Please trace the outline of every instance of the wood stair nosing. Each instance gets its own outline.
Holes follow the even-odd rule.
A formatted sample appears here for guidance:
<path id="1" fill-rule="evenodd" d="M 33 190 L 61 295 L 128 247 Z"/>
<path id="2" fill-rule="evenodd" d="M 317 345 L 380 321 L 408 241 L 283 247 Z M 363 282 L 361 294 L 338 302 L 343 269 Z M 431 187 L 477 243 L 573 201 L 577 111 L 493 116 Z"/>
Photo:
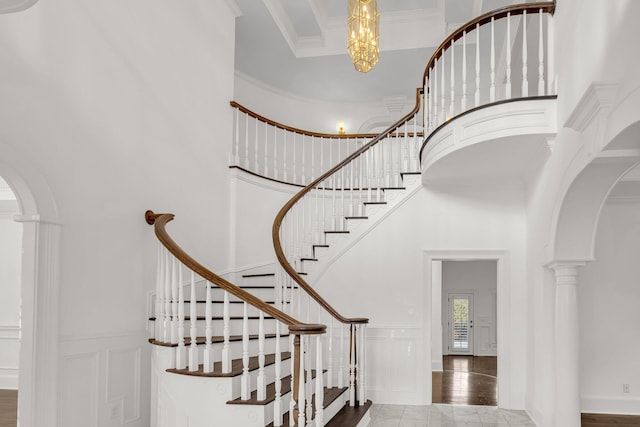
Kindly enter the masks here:
<path id="1" fill-rule="evenodd" d="M 222 362 L 215 362 L 213 372 L 209 373 L 204 372 L 202 363 L 200 365 L 197 371 L 190 371 L 188 369 L 167 369 L 166 372 L 189 376 L 223 378 L 241 376 L 243 372 L 243 361 L 241 358 L 232 360 L 231 372 L 227 373 L 222 373 Z M 254 371 L 259 369 L 259 356 L 253 356 L 249 358 L 249 371 Z M 275 364 L 275 353 L 265 355 L 265 366 Z M 281 352 L 281 359 L 282 361 L 290 359 L 292 353 L 288 352 Z"/>
<path id="2" fill-rule="evenodd" d="M 341 388 L 336 387 L 332 388 L 328 388 L 324 387 L 324 393 L 323 408 L 326 409 L 348 389 L 347 387 Z M 288 411 L 283 414 L 283 426 L 289 426 L 289 413 Z M 312 412 L 315 417 L 315 393 L 312 399 Z M 352 424 L 338 424 L 336 426 L 349 426 Z M 271 423 L 266 426 L 269 427 L 273 427 L 275 423 Z M 339 413 L 343 410 L 341 409 L 338 413 Z M 354 427 L 357 425 L 353 424 Z"/>
<path id="3" fill-rule="evenodd" d="M 299 259 L 301 260 L 299 261 L 312 261 L 316 262 L 319 260 L 315 258 L 308 258 L 304 257 Z"/>
<path id="4" fill-rule="evenodd" d="M 329 422 L 325 424 L 325 427 L 355 427 L 365 415 L 373 403 L 369 400 L 363 404 L 358 406 L 351 407 L 348 402 Z"/>
<path id="5" fill-rule="evenodd" d="M 350 232 L 346 230 L 341 230 L 343 231 L 337 230 L 325 230 L 324 233 L 327 234 L 349 234 Z"/>
<path id="6" fill-rule="evenodd" d="M 178 347 L 178 344 L 158 341 L 153 338 L 149 338 L 149 343 L 160 346 L 165 347 Z M 224 343 L 224 336 L 212 336 L 212 344 Z M 242 341 L 242 335 L 232 335 L 229 337 L 230 342 L 235 342 Z M 196 345 L 202 345 L 206 344 L 205 337 L 201 336 L 196 338 Z M 191 343 L 191 337 L 185 337 L 185 346 L 189 346 Z M 258 340 L 258 334 L 249 335 L 249 340 Z M 276 338 L 276 334 L 265 334 L 266 339 Z M 280 338 L 288 337 L 290 334 L 280 334 Z"/>
<path id="7" fill-rule="evenodd" d="M 382 189 L 383 191 L 390 190 L 406 190 L 406 187 L 383 187 Z"/>
<path id="8" fill-rule="evenodd" d="M 370 202 L 363 202 L 364 205 L 386 205 L 387 203 L 388 202 L 380 201 L 372 201 Z"/>
<path id="9" fill-rule="evenodd" d="M 261 273 L 257 274 L 249 274 L 243 275 L 240 277 L 245 278 L 266 277 L 275 277 L 275 273 Z"/>
<path id="10" fill-rule="evenodd" d="M 238 398 L 227 402 L 227 404 L 261 405 L 267 405 L 275 400 L 275 387 L 276 383 L 272 382 L 266 386 L 266 400 L 257 400 L 257 390 L 252 390 L 250 399 L 244 400 Z M 281 396 L 291 391 L 291 375 L 287 375 L 281 379 Z M 317 374 L 317 370 L 312 370 L 311 375 L 312 379 L 316 378 Z M 325 387 L 325 394 L 327 389 Z M 315 389 L 311 392 L 314 393 Z"/>
<path id="11" fill-rule="evenodd" d="M 368 218 L 368 216 L 347 216 L 346 215 L 345 220 L 367 220 Z"/>
<path id="12" fill-rule="evenodd" d="M 240 304 L 245 302 L 241 300 L 240 300 L 230 300 L 229 303 L 232 304 Z M 212 300 L 213 305 L 214 304 L 222 304 L 225 302 L 222 300 Z M 203 304 L 206 303 L 206 300 L 196 300 L 195 303 L 199 304 Z M 268 304 L 275 304 L 275 302 L 273 301 L 262 301 Z M 189 300 L 185 300 L 184 303 L 191 303 L 191 301 Z"/>

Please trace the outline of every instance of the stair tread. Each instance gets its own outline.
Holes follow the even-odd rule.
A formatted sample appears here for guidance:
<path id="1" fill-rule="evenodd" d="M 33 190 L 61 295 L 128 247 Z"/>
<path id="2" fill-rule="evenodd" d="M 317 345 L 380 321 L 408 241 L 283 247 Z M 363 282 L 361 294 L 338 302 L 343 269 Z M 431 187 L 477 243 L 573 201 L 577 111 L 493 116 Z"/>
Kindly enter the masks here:
<path id="1" fill-rule="evenodd" d="M 347 231 L 341 231 L 335 230 L 333 231 L 324 231 L 325 234 L 347 234 L 351 232 Z"/>
<path id="2" fill-rule="evenodd" d="M 157 340 L 153 338 L 149 338 L 149 342 L 152 344 L 161 346 L 166 347 L 177 347 L 178 344 L 162 342 Z M 212 336 L 212 344 L 220 343 L 224 343 L 224 336 Z M 231 335 L 229 339 L 232 342 L 242 341 L 242 335 Z M 205 344 L 205 336 L 198 336 L 196 339 L 196 344 L 199 345 Z M 189 346 L 191 343 L 191 337 L 185 337 L 185 346 Z M 258 334 L 253 334 L 249 335 L 249 339 L 254 340 L 258 339 Z M 265 338 L 275 338 L 277 334 L 265 334 Z M 289 334 L 281 334 L 280 337 L 287 337 Z"/>
<path id="3" fill-rule="evenodd" d="M 227 373 L 222 373 L 222 362 L 214 362 L 214 372 L 209 373 L 205 373 L 201 363 L 197 371 L 190 371 L 188 369 L 168 369 L 165 371 L 172 373 L 183 375 L 203 377 L 218 377 L 222 378 L 227 377 L 232 377 L 241 375 L 243 371 L 243 362 L 241 358 L 232 360 L 231 372 Z M 259 368 L 259 361 L 258 356 L 249 357 L 249 371 L 253 371 Z M 271 365 L 275 363 L 275 354 L 267 354 L 265 357 L 265 366 Z M 291 352 L 281 352 L 281 360 L 286 360 L 291 358 Z"/>
<path id="4" fill-rule="evenodd" d="M 380 205 L 387 204 L 387 202 L 377 201 L 373 201 L 369 202 L 365 202 L 362 204 L 367 205 Z"/>
<path id="5" fill-rule="evenodd" d="M 346 220 L 353 219 L 368 219 L 368 216 L 346 216 L 345 218 Z"/>
<path id="6" fill-rule="evenodd" d="M 257 390 L 253 390 L 251 394 L 251 398 L 247 400 L 243 400 L 240 398 L 235 399 L 227 402 L 227 404 L 261 405 L 266 405 L 275 400 L 275 382 L 269 383 L 266 388 L 266 400 L 257 400 Z M 291 375 L 282 378 L 281 383 L 281 396 L 291 391 Z M 317 373 L 316 369 L 311 371 L 312 378 L 316 378 Z M 325 389 L 325 396 L 326 394 L 326 387 Z"/>
<path id="7" fill-rule="evenodd" d="M 331 245 L 321 244 L 316 244 L 312 245 L 313 247 L 314 248 L 329 248 L 330 246 Z"/>
<path id="8" fill-rule="evenodd" d="M 261 273 L 257 274 L 250 274 L 242 275 L 243 278 L 263 277 L 274 277 L 275 275 L 275 273 Z"/>
<path id="9" fill-rule="evenodd" d="M 382 190 L 406 190 L 406 187 L 382 187 Z"/>
<path id="10" fill-rule="evenodd" d="M 240 300 L 230 300 L 229 303 L 232 304 L 237 304 L 244 303 L 244 301 Z M 213 305 L 214 304 L 223 304 L 225 300 L 212 300 Z M 206 300 L 197 300 L 194 302 L 199 303 L 206 303 Z M 264 301 L 265 303 L 269 304 L 273 304 L 276 302 L 272 301 Z M 192 301 L 188 300 L 185 300 L 184 303 L 189 303 Z"/>
<path id="11" fill-rule="evenodd" d="M 325 424 L 325 427 L 346 427 L 357 426 L 360 421 L 371 407 L 372 403 L 369 399 L 367 402 L 362 405 L 352 407 L 347 403 L 329 422 Z"/>
<path id="12" fill-rule="evenodd" d="M 314 258 L 300 258 L 301 261 L 318 261 L 318 259 Z"/>
<path id="13" fill-rule="evenodd" d="M 341 395 L 349 389 L 347 387 L 341 388 L 336 387 L 332 388 L 328 388 L 324 387 L 324 395 L 323 408 L 326 409 Z M 289 426 L 289 411 L 283 414 L 283 426 Z M 312 404 L 314 416 L 315 416 L 315 394 L 312 400 Z M 266 426 L 269 427 L 273 427 L 275 424 L 271 423 Z M 354 427 L 357 424 L 353 424 Z M 344 426 L 348 426 L 348 424 Z"/>

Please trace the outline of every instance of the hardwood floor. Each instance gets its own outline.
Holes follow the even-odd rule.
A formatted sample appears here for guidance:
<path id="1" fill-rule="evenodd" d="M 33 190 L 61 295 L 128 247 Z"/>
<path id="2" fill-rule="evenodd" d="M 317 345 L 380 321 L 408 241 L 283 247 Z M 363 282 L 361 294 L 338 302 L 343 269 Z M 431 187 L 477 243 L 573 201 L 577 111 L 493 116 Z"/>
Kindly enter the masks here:
<path id="1" fill-rule="evenodd" d="M 443 356 L 443 372 L 432 372 L 432 394 L 433 403 L 441 403 L 467 405 L 476 405 L 497 406 L 497 357 L 454 356 Z"/>
<path id="2" fill-rule="evenodd" d="M 0 390 L 0 427 L 16 427 L 17 423 L 17 400 L 18 394 L 17 390 Z"/>
<path id="3" fill-rule="evenodd" d="M 640 416 L 622 415 L 592 414 L 583 413 L 581 419 L 581 427 L 640 427 Z"/>

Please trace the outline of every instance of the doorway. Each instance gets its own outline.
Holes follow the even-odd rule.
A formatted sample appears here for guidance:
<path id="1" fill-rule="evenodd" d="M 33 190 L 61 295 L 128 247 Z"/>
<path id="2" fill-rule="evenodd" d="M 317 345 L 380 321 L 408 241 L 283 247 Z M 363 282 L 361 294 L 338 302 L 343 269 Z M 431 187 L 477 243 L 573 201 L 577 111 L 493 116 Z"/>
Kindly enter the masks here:
<path id="1" fill-rule="evenodd" d="M 426 254 L 426 275 L 431 305 L 431 328 L 430 332 L 431 368 L 428 393 L 432 403 L 445 403 L 475 405 L 508 406 L 509 397 L 509 359 L 502 348 L 508 348 L 509 336 L 505 333 L 509 324 L 500 326 L 498 319 L 505 320 L 499 313 L 508 313 L 507 306 L 509 290 L 506 280 L 507 253 L 498 251 L 436 251 Z"/>

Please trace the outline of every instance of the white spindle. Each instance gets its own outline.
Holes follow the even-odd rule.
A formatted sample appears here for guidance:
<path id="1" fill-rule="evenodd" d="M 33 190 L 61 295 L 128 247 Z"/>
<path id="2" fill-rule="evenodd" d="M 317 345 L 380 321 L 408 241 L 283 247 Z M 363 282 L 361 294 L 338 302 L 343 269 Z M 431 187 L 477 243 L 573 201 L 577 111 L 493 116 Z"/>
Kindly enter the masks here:
<path id="1" fill-rule="evenodd" d="M 490 58 L 490 102 L 495 102 L 495 19 L 492 15 L 491 20 L 491 35 Z"/>
<path id="2" fill-rule="evenodd" d="M 453 39 L 451 41 L 451 63 L 450 70 L 451 68 L 450 77 L 450 96 L 451 96 L 449 112 L 449 118 L 454 117 L 455 113 L 455 55 L 454 51 L 455 47 Z"/>
<path id="3" fill-rule="evenodd" d="M 333 317 L 329 315 L 328 336 L 328 349 L 327 372 L 327 388 L 333 388 L 333 328 Z"/>
<path id="4" fill-rule="evenodd" d="M 245 147 L 244 166 L 248 169 L 250 168 L 249 163 L 249 115 L 245 113 Z"/>
<path id="5" fill-rule="evenodd" d="M 344 331 L 345 327 L 343 323 L 340 323 L 340 341 L 339 360 L 338 383 L 339 388 L 344 388 L 344 371 L 345 369 L 344 364 L 344 360 L 346 356 L 344 350 Z"/>
<path id="6" fill-rule="evenodd" d="M 185 369 L 187 365 L 186 350 L 184 341 L 185 325 L 184 326 L 185 318 L 185 308 L 182 264 L 179 264 L 179 269 L 178 280 L 179 284 L 178 295 L 178 346 L 176 352 L 176 369 Z"/>
<path id="7" fill-rule="evenodd" d="M 248 302 L 243 302 L 243 315 L 242 338 L 242 355 L 243 371 L 241 379 L 241 400 L 249 400 L 251 391 L 250 385 L 249 364 L 249 342 L 248 319 Z"/>
<path id="8" fill-rule="evenodd" d="M 554 40 L 554 23 L 552 14 L 549 13 L 547 20 L 547 87 L 548 85 L 547 92 L 550 95 L 558 93 L 555 86 L 556 82 L 554 55 L 552 50 L 555 45 Z"/>
<path id="9" fill-rule="evenodd" d="M 464 30 L 462 40 L 463 49 L 462 58 L 462 89 L 461 108 L 461 112 L 466 111 L 467 97 L 467 66 L 466 43 L 467 45 L 466 38 L 466 30 Z"/>
<path id="10" fill-rule="evenodd" d="M 288 150 L 287 143 L 287 133 L 286 129 L 283 129 L 283 181 L 288 183 L 287 178 L 288 167 L 287 160 L 287 154 Z"/>
<path id="11" fill-rule="evenodd" d="M 305 399 L 305 381 L 304 346 L 304 340 L 303 336 L 300 336 L 300 345 L 299 352 L 300 350 L 299 365 L 298 392 L 298 426 L 306 426 L 305 417 Z"/>
<path id="12" fill-rule="evenodd" d="M 316 147 L 314 135 L 312 135 L 311 138 L 311 159 L 310 172 L 311 176 L 310 181 L 314 181 L 315 179 L 315 145 Z"/>
<path id="13" fill-rule="evenodd" d="M 222 352 L 222 373 L 230 373 L 232 368 L 230 346 L 230 306 L 229 295 L 227 291 L 224 291 L 223 304 L 223 336 L 224 340 Z"/>
<path id="14" fill-rule="evenodd" d="M 476 46 L 475 67 L 475 71 L 476 75 L 475 79 L 476 83 L 475 94 L 475 107 L 478 107 L 480 104 L 480 27 L 478 22 L 476 25 Z"/>
<path id="15" fill-rule="evenodd" d="M 359 340 L 358 363 L 358 401 L 362 403 L 366 402 L 366 334 L 366 325 L 361 325 L 359 328 Z"/>
<path id="16" fill-rule="evenodd" d="M 294 413 L 296 405 L 296 398 L 299 396 L 295 396 L 294 392 L 294 383 L 296 379 L 293 374 L 295 371 L 295 348 L 294 344 L 295 338 L 291 333 L 289 341 L 290 355 L 291 353 L 290 362 L 290 369 L 291 373 L 290 378 L 290 388 L 291 392 L 290 394 L 291 398 L 289 402 L 289 426 L 294 427 L 297 421 L 294 416 Z"/>
<path id="17" fill-rule="evenodd" d="M 297 159 L 296 154 L 296 150 L 297 146 L 296 141 L 296 135 L 297 135 L 294 131 L 293 135 L 292 154 L 292 183 L 297 183 L 297 178 L 296 163 Z"/>
<path id="18" fill-rule="evenodd" d="M 274 412 L 274 427 L 279 427 L 283 424 L 281 407 L 282 403 L 281 390 L 282 390 L 281 371 L 282 370 L 281 363 L 282 365 L 280 338 L 280 322 L 276 319 L 275 356 L 275 372 L 274 383 L 275 387 Z"/>
<path id="19" fill-rule="evenodd" d="M 274 148 L 273 153 L 273 163 L 274 177 L 277 181 L 279 175 L 278 170 L 277 156 L 278 150 L 277 129 L 278 129 L 275 125 L 274 127 L 273 144 Z"/>
<path id="20" fill-rule="evenodd" d="M 197 371 L 199 367 L 199 362 L 197 344 L 197 334 L 196 321 L 192 320 L 197 318 L 197 303 L 196 290 L 195 273 L 191 270 L 190 297 L 190 337 L 189 360 L 189 371 Z"/>
<path id="21" fill-rule="evenodd" d="M 356 376 L 355 378 L 356 368 L 356 341 L 355 343 L 356 335 L 355 325 L 350 325 L 350 329 L 349 344 L 350 348 L 349 355 L 349 394 L 350 406 L 355 406 L 356 394 L 355 386 Z"/>
<path id="22" fill-rule="evenodd" d="M 171 301 L 172 297 L 171 288 L 171 280 L 170 259 L 172 257 L 167 250 L 165 253 L 165 265 L 163 283 L 164 281 L 164 293 L 165 297 L 164 302 L 164 315 L 165 313 L 163 324 L 164 331 L 163 341 L 169 343 L 167 342 L 171 342 Z"/>
<path id="23" fill-rule="evenodd" d="M 545 87 L 544 68 L 545 70 L 544 61 L 544 50 L 543 27 L 543 10 L 539 8 L 539 47 L 538 52 L 539 66 L 538 73 L 539 71 L 538 92 L 538 96 L 542 96 L 545 95 Z"/>
<path id="24" fill-rule="evenodd" d="M 264 176 L 267 177 L 269 176 L 268 167 L 268 151 L 269 153 L 268 146 L 268 126 L 267 122 L 264 122 Z"/>
<path id="25" fill-rule="evenodd" d="M 259 147 L 258 126 L 259 120 L 254 118 L 255 128 L 254 152 L 254 171 L 259 174 L 259 165 L 258 163 Z"/>
<path id="26" fill-rule="evenodd" d="M 305 169 L 306 165 L 305 156 L 306 158 L 306 151 L 305 136 L 306 135 L 302 134 L 302 151 L 301 156 L 302 154 L 301 165 L 301 182 L 302 186 L 307 184 L 306 179 Z"/>
<path id="27" fill-rule="evenodd" d="M 172 313 L 171 322 L 171 344 L 178 344 L 178 286 L 179 288 L 178 280 L 177 261 L 175 257 L 172 257 L 171 274 L 171 315 Z"/>
<path id="28" fill-rule="evenodd" d="M 240 112 L 238 108 L 235 108 L 235 125 L 234 148 L 234 165 L 240 165 L 239 160 L 239 116 Z"/>
<path id="29" fill-rule="evenodd" d="M 313 416 L 313 412 L 312 399 L 314 391 L 312 387 L 313 383 L 312 372 L 312 361 L 310 360 L 311 354 L 311 337 L 304 337 L 306 342 L 305 347 L 308 347 L 304 354 L 305 362 L 305 374 L 306 379 L 305 384 L 306 408 L 306 412 L 305 416 L 307 420 L 312 420 Z M 319 376 L 318 372 L 315 379 Z"/>
<path id="30" fill-rule="evenodd" d="M 506 56 L 506 74 L 505 99 L 511 99 L 511 63 L 511 13 L 508 11 L 506 19 L 507 23 L 507 27 Z"/>
<path id="31" fill-rule="evenodd" d="M 442 123 L 447 120 L 445 109 L 446 109 L 445 104 L 445 66 L 444 47 L 441 53 L 441 118 L 440 122 Z"/>
<path id="32" fill-rule="evenodd" d="M 164 286 L 163 279 L 164 275 L 163 271 L 164 265 L 164 257 L 163 253 L 164 249 L 162 245 L 158 244 L 157 256 L 156 281 L 155 315 L 154 328 L 154 338 L 158 341 L 162 341 L 164 333 L 163 334 L 164 310 Z"/>
<path id="33" fill-rule="evenodd" d="M 205 283 L 206 288 L 205 307 L 205 349 L 203 355 L 203 372 L 208 373 L 213 372 L 213 367 L 214 359 L 212 342 L 213 328 L 213 309 L 211 284 L 207 280 Z M 197 320 L 192 319 L 192 323 Z"/>
<path id="34" fill-rule="evenodd" d="M 523 39 L 522 50 L 522 92 L 521 97 L 528 97 L 528 89 L 527 72 L 528 68 L 527 63 L 528 60 L 527 55 L 527 14 L 525 9 L 522 16 Z"/>
<path id="35" fill-rule="evenodd" d="M 324 425 L 324 396 L 323 371 L 323 352 L 321 335 L 316 336 L 316 374 L 315 401 L 316 412 L 315 415 L 315 427 L 320 427 Z"/>
<path id="36" fill-rule="evenodd" d="M 264 314 L 261 310 L 259 313 L 259 331 L 258 335 L 259 343 L 259 353 L 258 357 L 259 365 L 259 369 L 257 379 L 257 400 L 261 401 L 266 399 L 266 386 L 265 363 L 265 344 L 264 321 Z"/>

